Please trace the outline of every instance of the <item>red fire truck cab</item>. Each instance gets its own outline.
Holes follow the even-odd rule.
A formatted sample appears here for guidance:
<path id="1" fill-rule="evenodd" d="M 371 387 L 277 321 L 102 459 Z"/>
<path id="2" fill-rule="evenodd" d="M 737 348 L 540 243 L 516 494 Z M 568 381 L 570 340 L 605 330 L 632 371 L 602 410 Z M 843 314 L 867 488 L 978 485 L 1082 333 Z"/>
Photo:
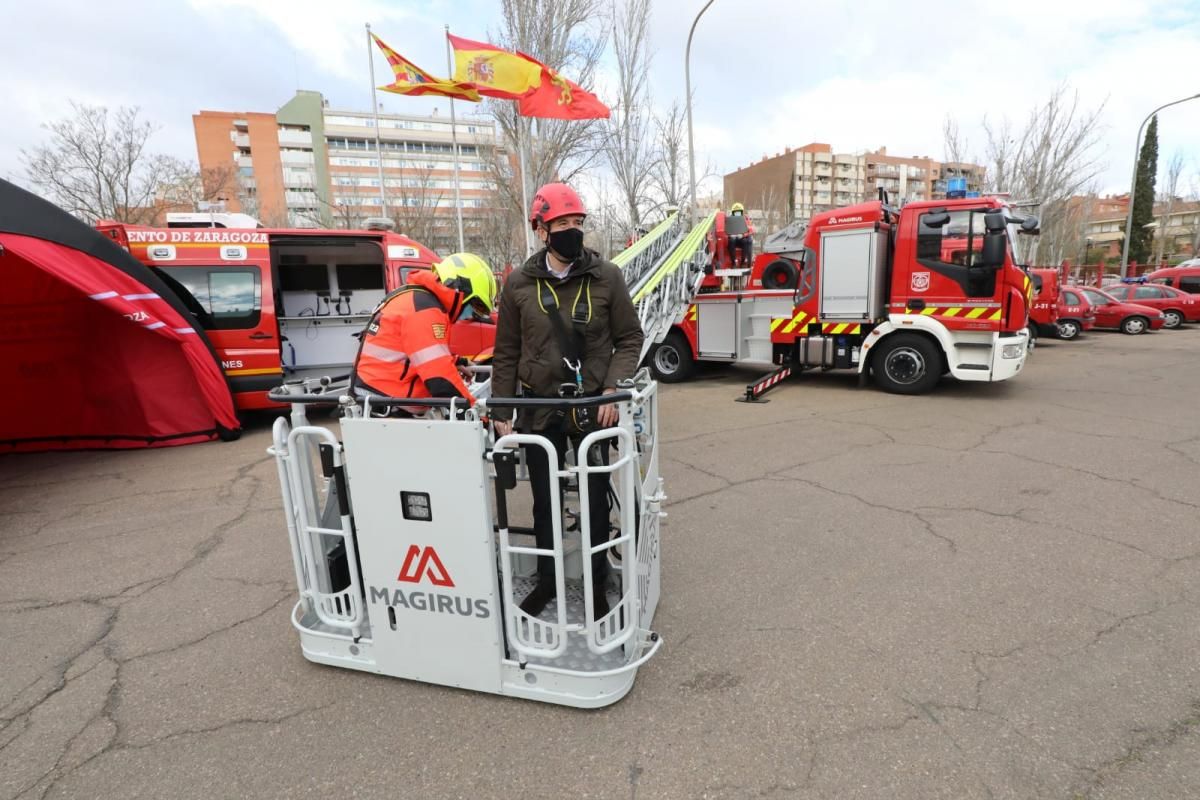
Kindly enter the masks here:
<path id="1" fill-rule="evenodd" d="M 388 292 L 403 285 L 410 271 L 430 268 L 439 259 L 431 250 L 400 234 L 383 230 L 235 229 L 229 228 L 150 228 L 103 221 L 96 226 L 171 285 L 204 328 L 217 351 L 239 410 L 279 407 L 267 398 L 267 392 L 289 379 L 347 373 L 356 358 L 361 333 L 375 307 Z M 451 350 L 468 358 L 491 348 L 494 338 L 493 326 L 459 322 L 452 330 Z"/>
<path id="2" fill-rule="evenodd" d="M 879 200 L 818 214 L 787 251 L 763 252 L 728 291 L 701 292 L 650 358 L 652 368 L 663 381 L 683 380 L 698 360 L 776 364 L 777 369 L 746 389 L 750 400 L 789 375 L 809 368 L 852 369 L 891 393 L 918 394 L 930 391 L 944 373 L 964 381 L 1002 381 L 1020 372 L 1026 359 L 1028 313 L 1032 303 L 1032 281 L 1012 259 L 1016 233 L 1037 231 L 1037 219 L 1016 217 L 998 197 L 911 203 L 898 210 Z"/>
<path id="3" fill-rule="evenodd" d="M 1029 331 L 1034 339 L 1040 336 L 1052 337 L 1058 335 L 1058 324 L 1061 311 L 1061 275 L 1059 270 L 1050 268 L 1031 268 L 1029 272 L 1033 284 L 1034 300 L 1030 313 Z"/>

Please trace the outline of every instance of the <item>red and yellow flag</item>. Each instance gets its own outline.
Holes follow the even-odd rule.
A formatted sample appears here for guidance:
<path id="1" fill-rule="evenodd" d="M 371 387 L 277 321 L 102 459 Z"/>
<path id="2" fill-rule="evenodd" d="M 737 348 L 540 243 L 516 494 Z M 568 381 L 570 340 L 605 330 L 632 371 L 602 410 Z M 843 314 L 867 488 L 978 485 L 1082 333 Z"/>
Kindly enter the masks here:
<path id="1" fill-rule="evenodd" d="M 465 39 L 446 33 L 453 49 L 455 65 L 454 80 L 471 85 L 482 95 L 504 99 L 518 99 L 539 87 L 542 81 L 542 65 L 533 59 L 498 48 L 490 44 Z"/>
<path id="2" fill-rule="evenodd" d="M 609 118 L 610 110 L 595 95 L 583 89 L 577 84 L 563 77 L 544 65 L 540 65 L 542 69 L 540 86 L 532 92 L 519 99 L 518 112 L 521 116 L 562 119 L 586 119 Z"/>
<path id="3" fill-rule="evenodd" d="M 373 40 L 384 54 L 394 73 L 394 80 L 391 84 L 379 87 L 382 90 L 398 94 L 413 95 L 438 95 L 475 102 L 481 101 L 480 93 L 470 84 L 435 77 L 421 69 L 397 53 L 384 43 L 379 37 L 372 34 Z"/>

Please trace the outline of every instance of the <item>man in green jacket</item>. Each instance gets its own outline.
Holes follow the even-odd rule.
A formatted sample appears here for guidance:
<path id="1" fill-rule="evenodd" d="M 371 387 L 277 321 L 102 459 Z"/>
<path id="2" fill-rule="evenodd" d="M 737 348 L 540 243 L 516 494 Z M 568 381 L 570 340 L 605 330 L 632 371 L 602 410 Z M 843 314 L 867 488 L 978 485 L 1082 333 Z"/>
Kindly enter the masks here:
<path id="1" fill-rule="evenodd" d="M 638 365 L 644 334 L 620 269 L 583 245 L 585 209 L 580 197 L 564 183 L 544 185 L 535 195 L 529 217 L 532 228 L 545 245 L 508 278 L 500 301 L 493 360 L 492 395 L 498 397 L 529 397 L 598 396 L 615 392 L 618 382 L 633 377 Z M 515 428 L 547 437 L 556 448 L 560 470 L 568 439 L 576 446 L 588 430 L 613 426 L 618 420 L 618 409 L 613 403 L 595 408 L 590 420 L 548 408 L 521 412 Z M 552 499 L 549 492 L 550 465 L 541 447 L 525 447 L 533 495 L 534 530 L 538 548 L 550 549 L 553 541 Z M 609 475 L 601 473 L 589 477 L 589 520 L 593 547 L 609 538 Z M 521 604 L 522 610 L 536 617 L 556 594 L 552 558 L 538 558 L 538 583 Z M 605 589 L 608 575 L 607 552 L 592 556 L 593 606 L 597 620 L 610 611 Z M 497 436 L 512 432 L 511 409 L 493 410 Z M 587 455 L 591 464 L 608 463 L 607 446 Z"/>

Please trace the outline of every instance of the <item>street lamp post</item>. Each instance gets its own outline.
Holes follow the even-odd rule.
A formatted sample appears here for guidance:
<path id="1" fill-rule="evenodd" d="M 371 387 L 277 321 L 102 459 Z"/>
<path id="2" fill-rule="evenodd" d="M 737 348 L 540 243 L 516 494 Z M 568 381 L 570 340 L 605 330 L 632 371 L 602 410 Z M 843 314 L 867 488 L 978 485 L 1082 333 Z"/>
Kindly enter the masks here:
<path id="1" fill-rule="evenodd" d="M 690 50 L 695 29 L 701 17 L 715 0 L 709 0 L 697 15 L 690 29 L 685 54 L 685 83 L 688 129 L 690 189 L 690 222 L 694 224 L 696 216 L 696 182 L 694 148 L 692 112 L 692 97 L 690 77 Z"/>
<path id="2" fill-rule="evenodd" d="M 1127 277 L 1128 270 L 1129 250 L 1133 220 L 1134 200 L 1143 131 L 1151 118 L 1161 110 L 1191 100 L 1200 99 L 1200 92 L 1160 106 L 1148 114 L 1139 127 L 1135 142 L 1135 146 L 1129 206 L 1124 234 L 1124 240 L 1120 274 L 1122 279 Z"/>

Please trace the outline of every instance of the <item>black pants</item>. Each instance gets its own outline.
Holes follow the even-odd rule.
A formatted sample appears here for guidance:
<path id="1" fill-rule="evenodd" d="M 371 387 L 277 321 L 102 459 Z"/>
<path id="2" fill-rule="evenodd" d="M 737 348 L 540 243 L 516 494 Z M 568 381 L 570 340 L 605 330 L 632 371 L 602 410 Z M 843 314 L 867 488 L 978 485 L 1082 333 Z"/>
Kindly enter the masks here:
<path id="1" fill-rule="evenodd" d="M 540 446 L 523 445 L 532 488 L 534 529 L 538 549 L 550 549 L 553 545 L 553 512 L 549 481 L 550 471 L 545 451 Z M 593 547 L 609 540 L 609 496 L 610 476 L 606 473 L 597 473 L 588 477 L 590 534 Z M 607 550 L 592 555 L 593 586 L 604 586 L 608 574 Z M 539 431 L 535 432 L 550 441 L 557 453 L 558 468 L 562 470 L 568 437 L 564 432 Z M 551 557 L 539 556 L 538 561 L 538 579 L 552 584 L 554 577 L 554 563 Z M 609 445 L 607 441 L 592 448 L 590 464 L 609 464 Z M 584 463 L 578 453 L 579 439 L 571 437 L 571 442 L 577 453 L 577 463 Z"/>
<path id="2" fill-rule="evenodd" d="M 753 259 L 753 240 L 752 236 L 747 235 L 745 236 L 730 236 L 728 242 L 728 250 L 731 262 L 735 264 L 740 263 L 744 265 L 752 263 Z M 739 247 L 741 250 L 741 258 L 739 263 L 738 252 Z"/>

